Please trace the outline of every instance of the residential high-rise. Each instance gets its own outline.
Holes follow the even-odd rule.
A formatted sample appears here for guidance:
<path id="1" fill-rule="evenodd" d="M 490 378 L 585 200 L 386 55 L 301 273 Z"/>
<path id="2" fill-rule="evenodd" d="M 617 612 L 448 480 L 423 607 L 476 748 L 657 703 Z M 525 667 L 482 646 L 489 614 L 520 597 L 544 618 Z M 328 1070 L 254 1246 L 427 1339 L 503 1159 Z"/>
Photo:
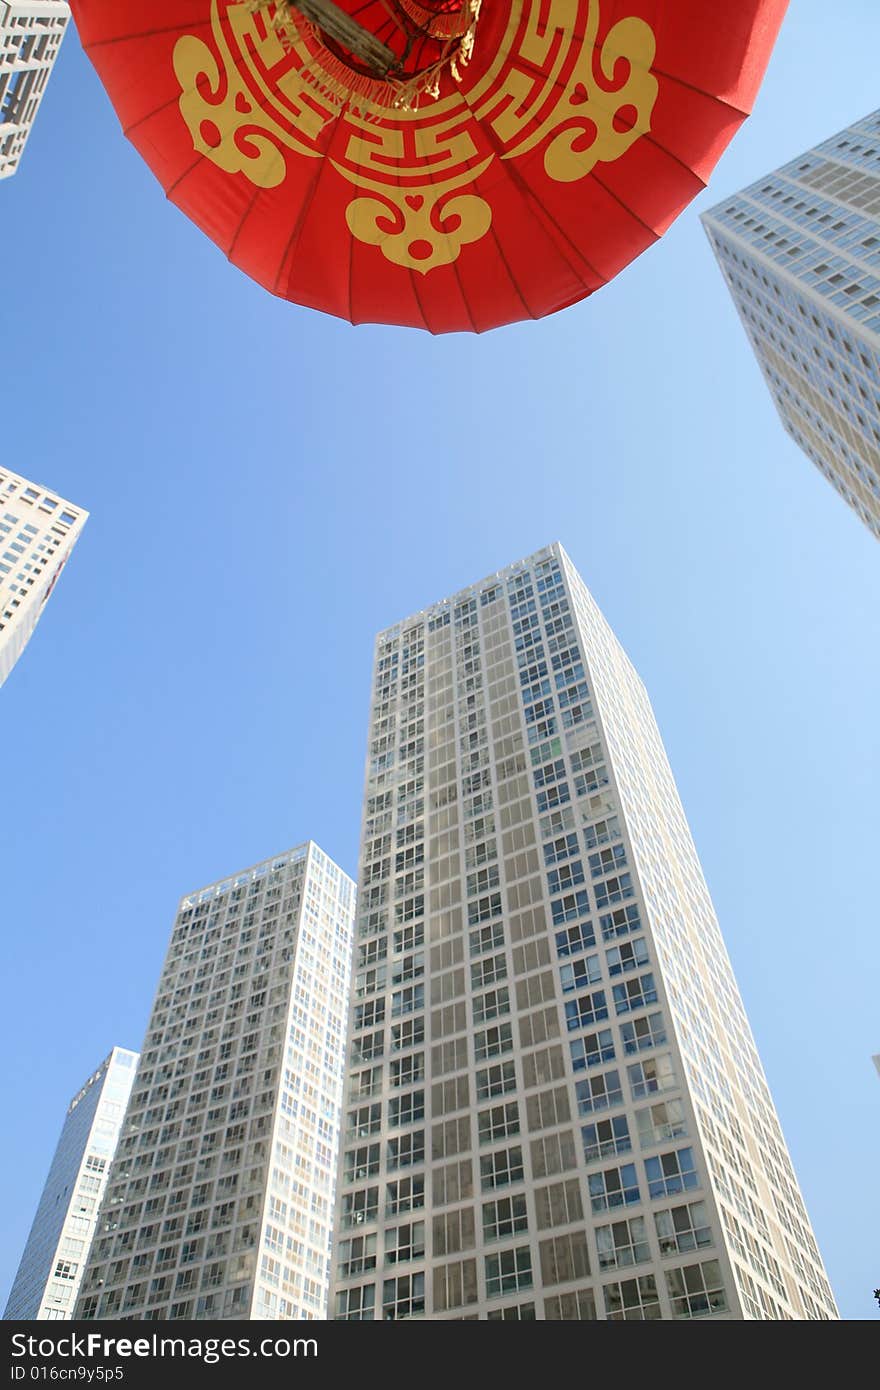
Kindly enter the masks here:
<path id="1" fill-rule="evenodd" d="M 30 639 L 59 575 L 88 517 L 86 511 L 67 502 L 56 494 L 0 466 L 0 686 L 4 682 Z"/>
<path id="2" fill-rule="evenodd" d="M 150 1020 L 138 1074 L 77 1308 L 78 1319 L 316 1319 L 325 1318 L 356 886 L 312 841 L 181 899 Z"/>
<path id="3" fill-rule="evenodd" d="M 785 428 L 876 536 L 880 537 L 880 114 L 878 110 L 703 214 L 702 221 Z"/>
<path id="4" fill-rule="evenodd" d="M 362 845 L 350 1053 L 337 1218 L 332 1315 L 341 1319 L 622 1320 L 673 1318 L 834 1319 L 835 1307 L 654 718 L 642 684 L 561 546 L 555 544 L 380 633 L 376 645 Z"/>
<path id="5" fill-rule="evenodd" d="M 136 1053 L 115 1047 L 72 1099 L 4 1314 L 6 1320 L 70 1320 L 96 1227 L 96 1220 L 133 1081 L 138 1058 Z"/>
<path id="6" fill-rule="evenodd" d="M 15 174 L 70 18 L 70 9 L 65 0 L 0 0 L 0 180 Z"/>

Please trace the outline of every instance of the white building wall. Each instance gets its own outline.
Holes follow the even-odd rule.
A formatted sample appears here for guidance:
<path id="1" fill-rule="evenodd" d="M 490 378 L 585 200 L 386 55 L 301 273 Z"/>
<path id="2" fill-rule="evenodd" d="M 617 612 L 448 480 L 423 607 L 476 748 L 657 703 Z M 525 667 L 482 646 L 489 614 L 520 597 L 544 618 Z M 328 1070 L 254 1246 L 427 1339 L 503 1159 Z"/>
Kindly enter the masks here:
<path id="1" fill-rule="evenodd" d="M 128 1116 L 77 1308 L 77 1316 L 89 1319 L 312 1319 L 325 1317 L 355 896 L 354 884 L 312 841 L 182 898 L 156 995 Z"/>
<path id="2" fill-rule="evenodd" d="M 88 513 L 38 484 L 0 466 L 0 686 L 6 680 L 30 639 L 58 578 L 88 518 Z"/>
<path id="3" fill-rule="evenodd" d="M 422 1317 L 489 1320 L 836 1318 L 647 698 L 636 675 L 560 546 L 555 544 L 387 630 L 377 637 L 365 796 L 349 1071 L 343 1135 L 331 1316 L 352 1320 Z M 779 1232 L 786 1221 L 792 1226 L 792 1251 Z"/>
<path id="4" fill-rule="evenodd" d="M 17 170 L 70 18 L 70 10 L 65 0 L 0 0 L 0 180 L 11 177 Z"/>
<path id="5" fill-rule="evenodd" d="M 716 1201 L 746 1316 L 768 1318 L 836 1319 L 837 1312 L 804 1205 L 671 770 L 645 688 L 568 557 L 562 555 L 592 681 L 598 717 L 612 764 L 652 937 Z"/>
<path id="6" fill-rule="evenodd" d="M 97 1218 L 135 1074 L 138 1054 L 116 1047 L 91 1076 L 71 1102 L 4 1315 L 5 1320 L 70 1320 L 96 1228 Z"/>
<path id="7" fill-rule="evenodd" d="M 703 214 L 703 224 L 785 428 L 866 525 L 880 538 L 880 112 L 875 112 Z"/>

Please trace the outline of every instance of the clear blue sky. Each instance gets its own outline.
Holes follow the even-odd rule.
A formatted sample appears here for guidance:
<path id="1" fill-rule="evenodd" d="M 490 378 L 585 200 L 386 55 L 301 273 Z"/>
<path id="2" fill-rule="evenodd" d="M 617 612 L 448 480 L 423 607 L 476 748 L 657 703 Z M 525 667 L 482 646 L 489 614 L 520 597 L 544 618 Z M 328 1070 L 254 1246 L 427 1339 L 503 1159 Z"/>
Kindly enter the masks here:
<path id="1" fill-rule="evenodd" d="M 5 940 L 2 1190 L 7 1194 L 0 1291 L 5 1301 L 69 1098 L 112 1044 L 139 1047 L 179 896 L 312 836 L 352 875 L 356 870 L 373 633 L 555 538 L 562 540 L 640 671 L 651 695 L 830 1277 L 845 1318 L 876 1317 L 880 1084 L 870 1059 L 880 1048 L 877 984 L 880 546 L 782 430 L 698 221 L 698 211 L 876 108 L 880 15 L 875 0 L 847 0 L 845 25 L 823 0 L 796 0 L 754 113 L 719 165 L 712 186 L 659 244 L 592 300 L 549 319 L 475 338 L 346 325 L 275 300 L 247 280 L 170 204 L 126 140 L 73 31 L 68 35 L 19 173 L 0 189 L 2 460 L 91 510 L 91 518 L 26 654 L 0 694 L 3 826 L 0 907 Z"/>

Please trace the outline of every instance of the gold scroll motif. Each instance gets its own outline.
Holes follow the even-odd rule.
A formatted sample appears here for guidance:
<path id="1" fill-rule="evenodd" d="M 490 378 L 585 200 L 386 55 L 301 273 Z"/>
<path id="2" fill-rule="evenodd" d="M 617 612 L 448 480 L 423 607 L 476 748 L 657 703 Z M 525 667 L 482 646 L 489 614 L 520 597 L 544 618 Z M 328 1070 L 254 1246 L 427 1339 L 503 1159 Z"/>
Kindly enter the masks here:
<path id="1" fill-rule="evenodd" d="M 618 21 L 597 48 L 601 0 L 513 0 L 507 32 L 494 62 L 466 98 L 457 88 L 412 110 L 396 110 L 362 93 L 341 94 L 336 77 L 321 70 L 322 48 L 310 26 L 291 10 L 282 29 L 274 27 L 268 9 L 254 9 L 252 0 L 211 0 L 212 47 L 193 35 L 182 36 L 174 47 L 173 66 L 181 91 L 179 107 L 197 152 L 229 174 L 243 174 L 256 188 L 278 188 L 287 175 L 286 151 L 320 159 L 328 142 L 321 136 L 329 123 L 343 122 L 348 137 L 335 130 L 333 166 L 359 193 L 346 208 L 347 227 L 358 241 L 378 247 L 388 261 L 423 274 L 456 261 L 463 246 L 485 237 L 492 222 L 491 206 L 470 187 L 496 159 L 517 159 L 544 144 L 544 172 L 555 182 L 572 182 L 587 176 L 598 163 L 618 160 L 649 127 L 659 85 L 651 70 L 656 44 L 650 25 L 634 16 Z M 493 131 L 495 148 L 477 144 L 481 124 Z M 586 5 L 586 21 L 578 35 L 572 27 Z M 433 182 L 424 182 L 424 165 L 429 161 Z"/>
<path id="2" fill-rule="evenodd" d="M 583 50 L 565 96 L 572 115 L 585 116 L 595 129 L 594 139 L 585 142 L 583 124 L 570 126 L 552 138 L 544 154 L 544 168 L 553 181 L 569 182 L 584 178 L 599 162 L 610 163 L 622 156 L 638 138 L 650 129 L 650 119 L 658 91 L 658 82 L 650 70 L 656 48 L 653 32 L 645 22 L 631 16 L 618 22 L 610 31 L 601 49 L 600 64 L 605 79 L 612 80 L 619 60 L 628 62 L 628 76 L 622 86 L 609 92 L 599 85 L 593 77 L 593 50 Z M 631 114 L 631 124 L 622 120 L 623 113 Z M 616 128 L 615 120 L 621 120 L 621 129 Z"/>
<path id="3" fill-rule="evenodd" d="M 426 274 L 437 266 L 450 264 L 456 260 L 463 245 L 480 239 L 488 232 L 491 222 L 491 208 L 483 198 L 459 192 L 460 184 L 455 181 L 443 187 L 434 185 L 415 193 L 397 189 L 375 189 L 375 195 L 355 198 L 346 208 L 346 218 L 349 229 L 357 240 L 380 247 L 386 259 L 401 266 Z"/>

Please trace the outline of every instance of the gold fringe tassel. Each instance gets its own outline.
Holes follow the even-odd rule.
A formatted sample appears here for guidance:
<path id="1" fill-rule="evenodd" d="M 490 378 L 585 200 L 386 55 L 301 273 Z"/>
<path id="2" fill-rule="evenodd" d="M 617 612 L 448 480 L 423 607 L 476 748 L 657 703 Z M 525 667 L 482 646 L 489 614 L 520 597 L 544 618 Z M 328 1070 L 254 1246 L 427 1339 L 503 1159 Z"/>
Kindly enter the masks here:
<path id="1" fill-rule="evenodd" d="M 472 57 L 482 0 L 468 0 L 469 23 L 463 34 L 446 42 L 439 59 L 431 67 L 404 80 L 389 77 L 383 80 L 355 72 L 325 47 L 321 59 L 321 84 L 315 84 L 322 93 L 343 106 L 349 102 L 357 105 L 357 97 L 393 110 L 414 111 L 421 98 L 438 99 L 443 71 L 448 68 L 455 83 L 461 82 L 461 72 Z M 286 46 L 292 46 L 304 33 L 321 43 L 322 39 L 320 29 L 302 16 L 295 18 L 291 11 L 296 8 L 293 0 L 246 0 L 248 10 L 253 13 L 265 10 L 274 3 L 274 14 L 269 22 Z"/>

